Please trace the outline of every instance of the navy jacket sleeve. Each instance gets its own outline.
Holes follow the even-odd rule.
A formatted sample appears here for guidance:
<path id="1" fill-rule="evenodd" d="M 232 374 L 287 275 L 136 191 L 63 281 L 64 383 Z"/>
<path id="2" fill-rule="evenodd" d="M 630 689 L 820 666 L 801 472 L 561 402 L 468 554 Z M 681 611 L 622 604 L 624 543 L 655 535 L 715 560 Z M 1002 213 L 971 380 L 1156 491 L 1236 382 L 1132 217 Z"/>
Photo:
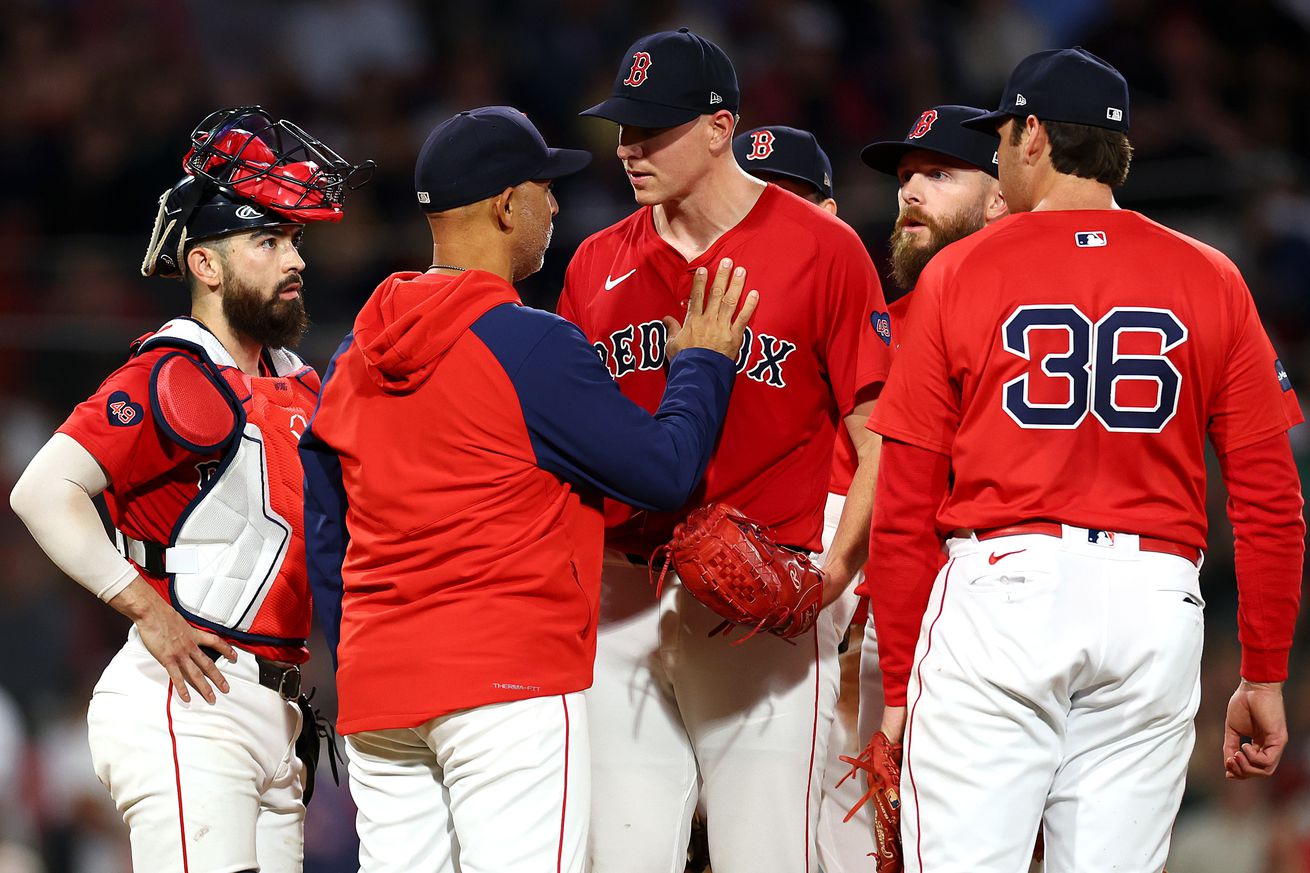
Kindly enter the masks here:
<path id="1" fill-rule="evenodd" d="M 683 506 L 703 476 L 726 413 L 735 374 L 735 362 L 719 353 L 701 349 L 685 350 L 672 361 L 662 402 L 654 416 L 624 396 L 580 329 L 557 316 L 519 307 L 503 306 L 491 310 L 472 327 L 501 363 L 516 389 L 539 466 L 573 483 L 596 488 L 608 496 L 641 508 L 668 512 Z"/>
<path id="2" fill-rule="evenodd" d="M 304 472 L 304 528 L 308 579 L 316 612 L 332 657 L 334 670 L 337 664 L 337 648 L 339 643 L 343 592 L 342 568 L 349 539 L 345 518 L 348 504 L 343 484 L 340 461 L 335 451 L 314 433 L 313 417 L 299 444 L 299 453 Z M 338 357 L 353 342 L 353 336 L 348 336 L 336 353 L 324 379 L 320 400 L 327 390 Z"/>

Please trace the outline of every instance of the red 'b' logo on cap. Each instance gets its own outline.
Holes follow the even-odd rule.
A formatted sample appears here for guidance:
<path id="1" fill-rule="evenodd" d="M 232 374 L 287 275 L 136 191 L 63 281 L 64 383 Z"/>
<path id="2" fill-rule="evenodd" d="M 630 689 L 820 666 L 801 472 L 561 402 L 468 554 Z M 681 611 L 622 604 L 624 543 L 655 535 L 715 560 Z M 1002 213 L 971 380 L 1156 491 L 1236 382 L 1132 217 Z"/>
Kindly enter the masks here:
<path id="1" fill-rule="evenodd" d="M 627 78 L 622 83 L 627 86 L 638 87 L 648 79 L 648 71 L 652 63 L 650 53 L 642 51 L 633 54 L 633 63 Z"/>
<path id="2" fill-rule="evenodd" d="M 920 117 L 907 138 L 912 139 L 921 137 L 928 133 L 937 119 L 938 115 L 937 110 L 931 109 L 924 112 Z"/>
<path id="3" fill-rule="evenodd" d="M 773 147 L 776 137 L 771 131 L 761 130 L 752 133 L 752 149 L 746 156 L 746 160 L 762 160 L 768 158 L 773 152 Z"/>

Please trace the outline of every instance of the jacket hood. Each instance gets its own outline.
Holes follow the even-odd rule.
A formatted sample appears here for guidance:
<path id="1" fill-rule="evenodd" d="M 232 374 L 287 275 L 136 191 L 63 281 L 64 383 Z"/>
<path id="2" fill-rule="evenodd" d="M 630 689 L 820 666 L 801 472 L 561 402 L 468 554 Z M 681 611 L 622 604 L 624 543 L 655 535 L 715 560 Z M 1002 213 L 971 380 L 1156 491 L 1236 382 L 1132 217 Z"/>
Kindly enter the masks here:
<path id="1" fill-rule="evenodd" d="M 442 274 L 406 272 L 393 274 L 380 284 L 357 316 L 354 327 L 355 343 L 364 359 L 370 376 L 379 387 L 390 393 L 407 393 L 421 386 L 455 343 L 475 321 L 492 308 L 503 303 L 520 303 L 520 298 L 512 286 L 500 277 L 480 270 L 470 270 L 453 276 Z"/>

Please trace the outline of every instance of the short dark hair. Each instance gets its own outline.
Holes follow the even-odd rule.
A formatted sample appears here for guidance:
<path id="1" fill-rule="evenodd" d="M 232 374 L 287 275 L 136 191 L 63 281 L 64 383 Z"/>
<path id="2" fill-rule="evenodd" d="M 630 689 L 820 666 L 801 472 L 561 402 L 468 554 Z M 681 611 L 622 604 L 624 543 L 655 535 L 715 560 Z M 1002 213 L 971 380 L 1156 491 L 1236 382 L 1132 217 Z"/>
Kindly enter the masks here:
<path id="1" fill-rule="evenodd" d="M 1095 126 L 1043 120 L 1051 146 L 1052 165 L 1060 173 L 1091 179 L 1113 187 L 1120 187 L 1127 179 L 1134 150 L 1125 133 Z M 1023 118 L 1015 116 L 1010 136 L 1011 144 L 1018 145 L 1025 127 Z"/>
<path id="2" fill-rule="evenodd" d="M 222 259 L 226 257 L 230 247 L 231 235 L 224 235 L 193 242 L 188 242 L 185 247 L 184 260 L 188 257 L 191 251 L 198 247 L 205 247 L 215 250 Z M 199 279 L 198 281 L 188 268 L 185 274 L 185 281 L 189 293 L 194 297 L 197 292 L 201 290 Z"/>

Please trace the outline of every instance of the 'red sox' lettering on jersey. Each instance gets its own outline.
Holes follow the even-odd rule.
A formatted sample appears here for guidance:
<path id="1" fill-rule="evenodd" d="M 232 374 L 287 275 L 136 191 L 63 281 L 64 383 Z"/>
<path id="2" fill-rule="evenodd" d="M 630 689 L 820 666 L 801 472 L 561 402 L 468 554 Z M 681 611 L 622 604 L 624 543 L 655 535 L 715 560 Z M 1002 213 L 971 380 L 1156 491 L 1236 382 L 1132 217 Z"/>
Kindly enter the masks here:
<path id="1" fill-rule="evenodd" d="M 662 321 L 653 320 L 634 325 L 627 325 L 610 333 L 607 339 L 593 343 L 602 361 L 617 380 L 636 371 L 661 371 L 666 365 L 665 345 L 668 337 L 667 330 Z M 778 388 L 786 387 L 783 369 L 784 362 L 797 348 L 797 343 L 764 333 L 755 333 L 748 326 L 736 362 L 736 372 L 746 374 L 747 378 Z"/>

